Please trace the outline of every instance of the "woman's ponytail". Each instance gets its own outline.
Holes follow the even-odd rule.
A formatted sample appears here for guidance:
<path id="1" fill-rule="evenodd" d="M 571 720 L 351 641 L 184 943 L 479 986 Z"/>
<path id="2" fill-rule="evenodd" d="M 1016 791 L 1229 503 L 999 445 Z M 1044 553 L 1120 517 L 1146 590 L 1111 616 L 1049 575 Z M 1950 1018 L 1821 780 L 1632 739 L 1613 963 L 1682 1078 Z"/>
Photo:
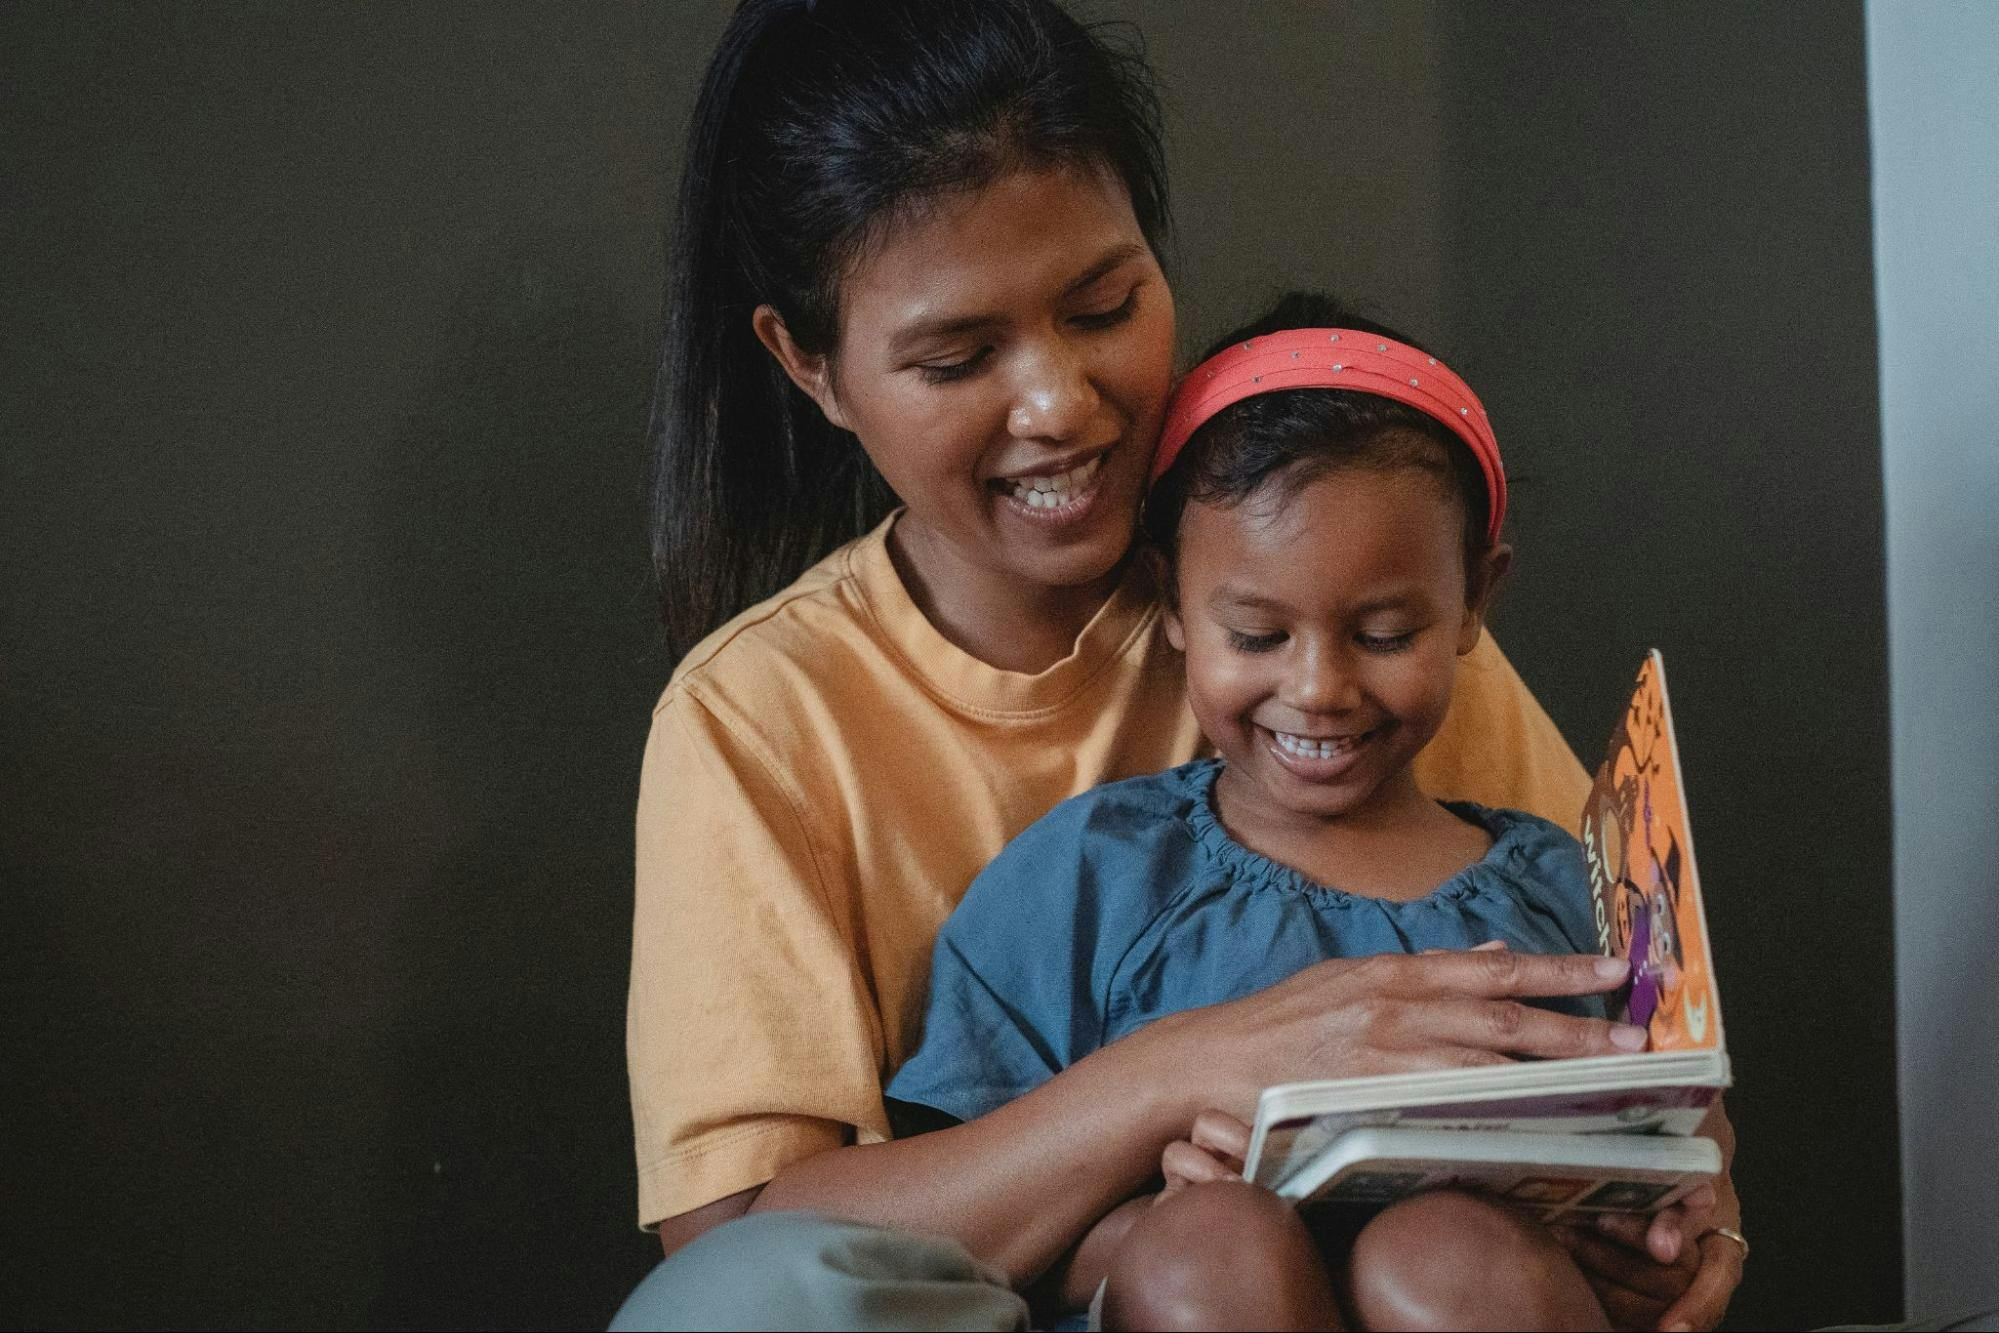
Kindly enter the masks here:
<path id="1" fill-rule="evenodd" d="M 663 353 L 652 408 L 651 540 L 669 654 L 676 660 L 728 616 L 777 590 L 825 552 L 881 521 L 894 501 L 851 434 L 832 425 L 758 342 L 750 320 L 757 306 L 779 294 L 761 291 L 752 279 L 762 267 L 753 238 L 742 228 L 741 128 L 736 110 L 758 49 L 809 18 L 802 0 L 753 0 L 739 8 L 711 62 L 697 103 L 681 183 Z"/>
<path id="2" fill-rule="evenodd" d="M 981 185 L 1022 160 L 1108 166 L 1125 183 L 1141 228 L 1157 250 L 1167 226 L 1157 104 L 1142 57 L 1079 25 L 1051 0 L 743 0 L 710 62 L 694 113 L 672 241 L 666 330 L 651 416 L 651 543 L 669 652 L 675 661 L 723 620 L 777 591 L 827 552 L 881 522 L 896 501 L 853 435 L 830 424 L 757 340 L 750 321 L 758 305 L 771 304 L 802 351 L 830 354 L 838 331 L 837 277 L 869 225 L 917 194 Z"/>

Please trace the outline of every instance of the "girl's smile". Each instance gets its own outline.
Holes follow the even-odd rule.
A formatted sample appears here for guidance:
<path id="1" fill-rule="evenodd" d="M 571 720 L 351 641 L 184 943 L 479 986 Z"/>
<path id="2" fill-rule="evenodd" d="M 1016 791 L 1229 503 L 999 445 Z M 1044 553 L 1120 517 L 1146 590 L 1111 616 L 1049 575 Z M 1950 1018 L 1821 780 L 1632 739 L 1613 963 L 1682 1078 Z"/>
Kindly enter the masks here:
<path id="1" fill-rule="evenodd" d="M 1477 642 L 1481 608 L 1468 603 L 1463 539 L 1465 511 L 1447 481 L 1421 471 L 1348 468 L 1300 482 L 1280 475 L 1239 504 L 1189 503 L 1181 519 L 1177 566 L 1178 606 L 1168 632 L 1186 654 L 1189 699 L 1205 733 L 1227 760 L 1217 793 L 1240 836 L 1278 845 L 1339 819 L 1386 817 L 1421 801 L 1409 764 L 1442 724 L 1451 696 L 1456 658 Z"/>
<path id="2" fill-rule="evenodd" d="M 1258 725 L 1258 739 L 1268 738 L 1267 752 L 1283 767 L 1303 782 L 1326 783 L 1337 781 L 1364 759 L 1367 746 L 1381 738 L 1393 723 L 1360 731 L 1332 735 L 1310 736 L 1272 730 Z"/>

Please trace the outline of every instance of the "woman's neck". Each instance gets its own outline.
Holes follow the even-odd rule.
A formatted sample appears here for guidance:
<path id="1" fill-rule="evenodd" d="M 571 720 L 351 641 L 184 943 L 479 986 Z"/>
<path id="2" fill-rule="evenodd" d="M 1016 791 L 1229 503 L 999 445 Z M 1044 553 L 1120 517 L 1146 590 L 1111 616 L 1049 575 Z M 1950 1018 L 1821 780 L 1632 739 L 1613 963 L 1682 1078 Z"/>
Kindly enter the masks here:
<path id="1" fill-rule="evenodd" d="M 972 656 L 998 669 L 1036 674 L 1071 654 L 1081 633 L 1116 588 L 1123 571 L 1123 563 L 1099 579 L 1072 587 L 1037 584 L 974 564 L 928 528 L 903 519 L 890 528 L 887 550 L 900 580 L 920 611 L 946 639 Z"/>

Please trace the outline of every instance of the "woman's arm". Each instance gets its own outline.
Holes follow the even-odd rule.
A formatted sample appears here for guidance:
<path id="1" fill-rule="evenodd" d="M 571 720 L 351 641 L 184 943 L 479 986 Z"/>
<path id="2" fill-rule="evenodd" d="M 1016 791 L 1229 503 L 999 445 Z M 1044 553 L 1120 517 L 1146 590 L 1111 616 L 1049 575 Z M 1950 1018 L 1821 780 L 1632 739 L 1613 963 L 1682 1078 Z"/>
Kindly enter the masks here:
<path id="1" fill-rule="evenodd" d="M 818 1209 L 863 1221 L 953 1236 L 1020 1287 L 1039 1275 L 1079 1241 L 1096 1221 L 1153 1180 L 1165 1144 L 1184 1135 L 1198 1112 L 1212 1106 L 1248 1120 L 1263 1086 L 1282 1081 L 1500 1063 L 1516 1056 L 1547 1058 L 1604 1054 L 1629 1048 L 1631 1029 L 1619 1044 L 1610 1023 L 1555 1014 L 1518 1003 L 1524 998 L 1595 993 L 1614 987 L 1625 975 L 1622 962 L 1591 957 L 1529 956 L 1497 951 L 1327 961 L 1254 996 L 1170 1017 L 1086 1057 L 1028 1094 L 978 1119 L 919 1137 L 827 1151 L 786 1166 L 755 1198 L 755 1209 Z"/>
<path id="2" fill-rule="evenodd" d="M 664 1255 L 669 1257 L 688 1243 L 715 1227 L 744 1215 L 752 1205 L 763 1187 L 755 1187 L 726 1196 L 711 1203 L 663 1220 L 657 1229 Z"/>

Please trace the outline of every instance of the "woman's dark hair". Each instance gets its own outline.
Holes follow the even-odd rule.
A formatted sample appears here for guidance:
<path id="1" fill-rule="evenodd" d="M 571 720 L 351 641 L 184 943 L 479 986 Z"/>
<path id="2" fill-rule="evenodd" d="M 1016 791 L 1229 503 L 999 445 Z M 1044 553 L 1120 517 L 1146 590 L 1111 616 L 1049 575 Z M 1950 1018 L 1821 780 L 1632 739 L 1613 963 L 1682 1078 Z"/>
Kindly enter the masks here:
<path id="1" fill-rule="evenodd" d="M 767 302 L 803 351 L 817 356 L 835 351 L 840 277 L 857 254 L 904 211 L 941 191 L 976 188 L 1019 166 L 1072 165 L 1108 170 L 1122 182 L 1147 242 L 1159 252 L 1168 226 L 1158 103 L 1137 44 L 1082 26 L 1051 0 L 743 0 L 711 60 L 695 111 L 675 228 L 666 330 L 651 416 L 650 536 L 669 651 L 676 660 L 722 620 L 779 589 L 822 555 L 881 521 L 895 501 L 852 435 L 831 425 L 754 336 L 751 314 Z"/>
<path id="2" fill-rule="evenodd" d="M 1244 399 L 1217 412 L 1194 432 L 1173 465 L 1148 494 L 1144 514 L 1145 533 L 1170 567 L 1176 554 L 1180 523 L 1187 502 L 1235 506 L 1270 485 L 1285 499 L 1321 476 L 1348 469 L 1391 471 L 1412 469 L 1431 473 L 1463 499 L 1467 592 L 1477 591 L 1479 569 L 1493 544 L 1487 533 L 1489 498 L 1483 474 L 1471 450 L 1445 425 L 1414 407 L 1356 390 L 1312 388 L 1278 391 Z M 1291 291 L 1257 320 L 1220 338 L 1201 355 L 1203 361 L 1246 339 L 1296 328 L 1349 328 L 1402 342 L 1434 355 L 1431 349 L 1395 329 L 1361 316 L 1326 294 Z M 1171 597 L 1174 582 L 1168 577 L 1164 586 Z"/>

